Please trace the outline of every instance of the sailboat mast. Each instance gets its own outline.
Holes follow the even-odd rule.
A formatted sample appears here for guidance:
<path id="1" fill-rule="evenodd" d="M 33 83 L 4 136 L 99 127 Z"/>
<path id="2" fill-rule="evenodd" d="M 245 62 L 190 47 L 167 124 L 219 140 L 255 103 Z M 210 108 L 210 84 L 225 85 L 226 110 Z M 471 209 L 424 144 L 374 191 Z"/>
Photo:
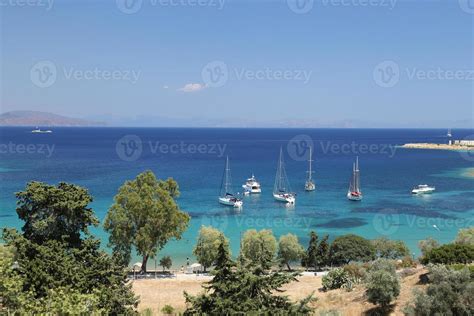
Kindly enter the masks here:
<path id="1" fill-rule="evenodd" d="M 309 150 L 309 171 L 308 180 L 311 180 L 312 178 L 312 147 L 310 147 Z"/>

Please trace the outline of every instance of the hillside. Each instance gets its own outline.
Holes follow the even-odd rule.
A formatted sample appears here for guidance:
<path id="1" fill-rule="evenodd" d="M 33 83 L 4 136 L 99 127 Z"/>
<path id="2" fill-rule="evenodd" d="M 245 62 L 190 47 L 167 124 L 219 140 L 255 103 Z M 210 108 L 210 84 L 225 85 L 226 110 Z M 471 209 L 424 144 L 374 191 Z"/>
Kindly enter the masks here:
<path id="1" fill-rule="evenodd" d="M 74 126 L 78 127 L 85 126 L 104 126 L 106 123 L 90 121 L 82 119 L 68 117 L 46 112 L 32 111 L 10 111 L 12 112 L 7 112 L 0 115 L 0 126 L 70 126 Z"/>

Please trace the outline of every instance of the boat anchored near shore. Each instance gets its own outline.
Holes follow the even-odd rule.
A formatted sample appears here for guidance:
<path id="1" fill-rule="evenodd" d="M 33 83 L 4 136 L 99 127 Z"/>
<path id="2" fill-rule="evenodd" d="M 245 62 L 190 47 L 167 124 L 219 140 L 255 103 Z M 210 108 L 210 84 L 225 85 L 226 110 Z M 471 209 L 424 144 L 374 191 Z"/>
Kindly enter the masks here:
<path id="1" fill-rule="evenodd" d="M 253 173 L 251 177 L 247 179 L 245 184 L 243 185 L 242 185 L 245 194 L 257 194 L 261 193 L 261 186 L 260 184 L 255 177 Z"/>
<path id="2" fill-rule="evenodd" d="M 220 204 L 228 206 L 232 206 L 236 208 L 242 207 L 243 201 L 234 195 L 232 191 L 231 176 L 229 158 L 227 155 L 223 178 L 221 186 L 220 195 L 218 200 Z"/>
<path id="3" fill-rule="evenodd" d="M 309 168 L 307 172 L 308 174 L 307 179 L 305 183 L 305 190 L 308 191 L 314 191 L 315 189 L 315 184 L 312 178 L 312 173 L 313 175 L 314 171 L 312 171 L 312 149 L 310 146 L 309 151 L 309 161 L 308 159 L 309 164 Z"/>
<path id="4" fill-rule="evenodd" d="M 282 148 L 280 148 L 280 154 L 278 163 L 273 192 L 274 199 L 280 202 L 285 202 L 290 204 L 294 204 L 297 196 L 293 193 L 291 191 L 289 183 L 284 166 Z"/>
<path id="5" fill-rule="evenodd" d="M 349 189 L 347 194 L 347 198 L 352 201 L 361 201 L 363 197 L 360 187 L 360 173 L 359 168 L 358 157 L 357 156 L 356 161 L 353 165 L 353 171 L 352 176 L 350 182 Z"/>
<path id="6" fill-rule="evenodd" d="M 35 129 L 30 132 L 33 133 L 52 133 L 52 130 L 41 130 L 40 128 L 36 127 Z"/>
<path id="7" fill-rule="evenodd" d="M 433 193 L 436 189 L 435 187 L 430 186 L 426 184 L 422 184 L 415 187 L 411 192 L 412 194 L 417 195 L 425 194 L 429 194 Z"/>

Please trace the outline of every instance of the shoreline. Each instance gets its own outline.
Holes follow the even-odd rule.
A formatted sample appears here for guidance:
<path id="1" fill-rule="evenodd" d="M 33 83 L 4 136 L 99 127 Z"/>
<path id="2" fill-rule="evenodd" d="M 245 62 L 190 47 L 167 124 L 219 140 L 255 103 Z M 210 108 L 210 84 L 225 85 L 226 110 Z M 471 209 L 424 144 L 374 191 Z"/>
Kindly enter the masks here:
<path id="1" fill-rule="evenodd" d="M 400 148 L 415 149 L 421 149 L 438 150 L 442 150 L 463 151 L 474 151 L 474 146 L 458 145 L 439 144 L 433 143 L 408 143 L 401 146 L 396 146 Z"/>

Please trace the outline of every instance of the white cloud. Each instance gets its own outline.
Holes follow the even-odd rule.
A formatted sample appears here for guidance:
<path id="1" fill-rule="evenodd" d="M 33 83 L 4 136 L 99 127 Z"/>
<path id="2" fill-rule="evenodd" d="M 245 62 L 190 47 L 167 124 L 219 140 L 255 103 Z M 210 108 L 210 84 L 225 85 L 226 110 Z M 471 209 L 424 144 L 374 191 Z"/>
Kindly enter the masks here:
<path id="1" fill-rule="evenodd" d="M 178 91 L 187 92 L 185 93 L 192 92 L 196 92 L 204 89 L 207 88 L 207 85 L 202 84 L 198 83 L 188 83 L 183 87 L 178 89 Z"/>
<path id="2" fill-rule="evenodd" d="M 168 85 L 164 85 L 163 88 L 164 89 L 168 89 L 170 87 Z"/>

